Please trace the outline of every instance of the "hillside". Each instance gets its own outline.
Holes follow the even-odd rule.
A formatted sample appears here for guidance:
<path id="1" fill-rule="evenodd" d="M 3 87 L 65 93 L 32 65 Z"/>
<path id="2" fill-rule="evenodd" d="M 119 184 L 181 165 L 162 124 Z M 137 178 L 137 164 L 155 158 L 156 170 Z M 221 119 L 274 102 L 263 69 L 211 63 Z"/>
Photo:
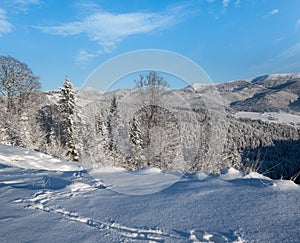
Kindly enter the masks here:
<path id="1" fill-rule="evenodd" d="M 101 166 L 119 166 L 128 169 L 138 169 L 147 166 L 153 166 L 164 170 L 175 171 L 191 171 L 216 172 L 225 167 L 233 167 L 240 170 L 254 169 L 275 179 L 282 178 L 289 179 L 293 178 L 299 184 L 300 155 L 298 145 L 300 138 L 300 116 L 296 111 L 299 98 L 299 74 L 283 74 L 281 75 L 268 75 L 252 79 L 219 84 L 215 86 L 201 85 L 195 84 L 182 90 L 166 90 L 154 98 L 141 90 L 121 89 L 106 93 L 87 87 L 77 90 L 76 107 L 76 114 L 74 118 L 74 135 L 81 162 L 91 162 Z M 63 136 L 61 116 L 58 108 L 59 92 L 55 91 L 32 94 L 22 110 L 18 112 L 0 113 L 0 143 L 30 148 L 63 159 L 68 159 L 60 140 Z M 140 157 L 137 158 L 130 139 L 132 128 L 133 117 L 138 120 L 141 137 Z M 116 98 L 116 112 L 112 117 L 112 99 Z M 5 111 L 5 99 L 1 100 L 0 107 Z M 148 123 L 148 117 L 152 117 L 152 123 Z M 291 152 L 287 154 L 283 148 Z M 112 142 L 116 144 L 108 146 Z"/>
<path id="2" fill-rule="evenodd" d="M 284 111 L 290 113 L 299 111 L 299 107 L 296 102 L 299 98 L 300 94 L 300 73 L 295 73 L 293 74 L 280 74 L 266 75 L 248 80 L 235 81 L 223 84 L 217 85 L 217 88 L 220 92 L 222 96 L 233 110 L 240 111 L 267 112 L 273 111 L 274 112 Z"/>

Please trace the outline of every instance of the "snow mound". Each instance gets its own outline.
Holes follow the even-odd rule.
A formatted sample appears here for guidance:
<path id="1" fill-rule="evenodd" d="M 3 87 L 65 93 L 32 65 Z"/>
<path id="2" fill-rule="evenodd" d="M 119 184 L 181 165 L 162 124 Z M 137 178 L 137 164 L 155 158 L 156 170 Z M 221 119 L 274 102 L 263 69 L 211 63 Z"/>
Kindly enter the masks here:
<path id="1" fill-rule="evenodd" d="M 209 173 L 203 172 L 200 172 L 196 173 L 196 178 L 201 181 L 204 180 L 209 177 Z"/>
<path id="2" fill-rule="evenodd" d="M 219 177 L 224 180 L 230 180 L 241 179 L 243 176 L 243 174 L 239 171 L 233 168 L 225 168 L 224 170 L 223 168 Z"/>
<path id="3" fill-rule="evenodd" d="M 263 175 L 257 172 L 251 172 L 242 177 L 245 179 L 258 179 L 269 180 L 273 180 L 271 179 L 270 178 Z"/>
<path id="4" fill-rule="evenodd" d="M 95 166 L 94 164 L 92 165 L 88 165 L 85 167 L 89 168 L 90 172 L 93 173 L 111 173 L 126 172 L 127 170 L 123 168 L 119 167 L 107 166 L 102 167 L 100 166 L 101 167 Z"/>
<path id="5" fill-rule="evenodd" d="M 91 186 L 88 184 L 80 182 L 76 182 L 72 184 L 71 184 L 68 186 L 66 187 L 68 188 L 72 191 L 75 192 L 80 191 L 95 190 L 96 188 Z"/>
<path id="6" fill-rule="evenodd" d="M 292 181 L 286 180 L 276 180 L 278 181 L 274 182 L 274 187 L 275 187 L 281 190 L 298 190 L 299 193 L 300 191 L 300 186 L 296 184 Z"/>
<path id="7" fill-rule="evenodd" d="M 133 171 L 128 171 L 123 168 L 115 167 L 104 167 L 102 168 L 92 168 L 88 169 L 89 174 L 94 178 L 101 180 L 111 189 L 118 192 L 126 194 L 135 195 L 141 195 L 154 193 L 165 189 L 177 182 L 183 175 L 183 173 L 168 173 L 156 168 L 150 167 L 143 168 L 139 170 Z"/>
<path id="8" fill-rule="evenodd" d="M 141 169 L 134 172 L 132 173 L 143 174 L 151 174 L 162 173 L 162 172 L 159 168 L 151 167 L 145 167 Z"/>

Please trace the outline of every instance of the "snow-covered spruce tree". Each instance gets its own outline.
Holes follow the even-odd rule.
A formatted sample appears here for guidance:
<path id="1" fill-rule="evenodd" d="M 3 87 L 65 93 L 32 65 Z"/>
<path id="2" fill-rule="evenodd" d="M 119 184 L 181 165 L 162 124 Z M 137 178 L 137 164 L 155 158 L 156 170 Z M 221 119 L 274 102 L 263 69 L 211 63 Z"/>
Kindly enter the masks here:
<path id="1" fill-rule="evenodd" d="M 108 134 L 108 125 L 104 118 L 103 114 L 100 113 L 100 114 L 95 117 L 95 124 L 96 134 L 99 141 L 99 144 L 100 148 L 104 153 L 108 151 L 111 146 L 113 146 L 113 145 L 109 143 L 114 143 L 109 139 Z M 111 127 L 110 130 L 111 131 Z M 113 132 L 109 132 L 111 133 Z"/>
<path id="2" fill-rule="evenodd" d="M 64 153 L 65 149 L 63 145 L 62 146 L 63 129 L 61 115 L 58 104 L 47 104 L 39 109 L 38 112 L 37 118 L 38 122 L 45 133 L 45 145 L 43 149 L 42 148 L 42 152 L 47 153 L 55 157 L 60 158 L 65 158 Z"/>
<path id="3" fill-rule="evenodd" d="M 114 95 L 111 101 L 111 104 L 107 121 L 107 125 L 108 143 L 107 147 L 108 153 L 108 158 L 113 161 L 113 165 L 115 166 L 120 165 L 120 155 L 117 150 L 117 143 L 119 134 L 118 133 L 118 126 L 119 128 L 121 122 L 120 121 L 119 113 L 117 105 L 117 99 L 115 95 Z"/>
<path id="4" fill-rule="evenodd" d="M 73 122 L 75 111 L 75 93 L 72 87 L 72 83 L 70 82 L 69 78 L 65 78 L 65 80 L 63 84 L 63 86 L 60 91 L 61 91 L 59 103 L 59 110 L 61 113 L 62 123 L 63 133 L 62 140 L 62 144 L 67 150 L 66 156 L 71 160 L 74 161 L 78 161 L 79 159 L 79 154 L 77 150 L 76 150 L 74 138 L 74 126 Z"/>
<path id="5" fill-rule="evenodd" d="M 142 157 L 142 143 L 143 143 L 142 139 L 142 135 L 140 127 L 140 123 L 139 120 L 134 117 L 130 125 L 130 145 L 131 157 L 129 163 L 129 168 L 134 169 L 139 169 L 141 166 L 143 158 Z"/>
<path id="6" fill-rule="evenodd" d="M 88 136 L 89 141 L 84 142 L 84 147 L 89 146 L 89 148 L 88 149 L 84 151 L 84 153 L 89 152 L 90 154 L 89 156 L 91 161 L 98 164 L 105 165 L 109 165 L 111 160 L 111 153 L 108 148 L 109 148 L 109 142 L 107 125 L 105 119 L 105 118 L 102 112 L 97 113 L 99 114 L 96 114 L 92 123 L 90 123 L 90 133 L 89 138 Z M 92 129 L 92 128 L 94 124 L 94 129 Z"/>

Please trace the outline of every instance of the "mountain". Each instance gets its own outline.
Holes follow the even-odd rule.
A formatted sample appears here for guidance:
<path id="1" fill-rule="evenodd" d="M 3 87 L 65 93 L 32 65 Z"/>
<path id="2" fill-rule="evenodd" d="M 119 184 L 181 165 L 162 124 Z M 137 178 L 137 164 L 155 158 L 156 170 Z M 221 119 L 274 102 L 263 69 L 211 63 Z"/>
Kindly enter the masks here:
<path id="1" fill-rule="evenodd" d="M 294 112 L 299 112 L 299 104 L 297 101 L 300 95 L 300 73 L 294 73 L 292 74 L 278 74 L 266 75 L 254 78 L 251 80 L 242 80 L 216 85 L 216 87 L 224 99 L 226 104 L 235 111 L 242 111 L 265 112 L 275 111 L 276 112 L 283 111 L 291 113 Z"/>
<path id="2" fill-rule="evenodd" d="M 274 74 L 266 75 L 244 80 L 236 80 L 225 83 L 208 86 L 198 83 L 192 85 L 185 88 L 184 90 L 189 91 L 193 90 L 200 94 L 206 93 L 208 89 L 214 87 L 219 93 L 224 105 L 233 112 L 238 111 L 268 112 L 275 112 L 284 111 L 290 113 L 296 112 L 297 114 L 300 110 L 299 102 L 300 92 L 300 73 L 289 73 L 287 74 Z"/>

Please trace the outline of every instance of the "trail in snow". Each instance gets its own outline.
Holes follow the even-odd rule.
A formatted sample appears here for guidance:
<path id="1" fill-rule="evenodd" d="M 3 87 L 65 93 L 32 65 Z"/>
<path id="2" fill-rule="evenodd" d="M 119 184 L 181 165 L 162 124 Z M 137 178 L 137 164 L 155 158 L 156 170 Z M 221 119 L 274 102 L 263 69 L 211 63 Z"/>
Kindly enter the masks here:
<path id="1" fill-rule="evenodd" d="M 166 240 L 163 238 L 172 239 L 183 239 L 180 236 L 173 234 L 166 233 L 159 229 L 147 229 L 130 227 L 114 222 L 106 222 L 102 220 L 85 217 L 81 215 L 77 212 L 72 212 L 67 209 L 57 205 L 52 206 L 46 205 L 50 202 L 54 201 L 58 199 L 63 200 L 67 199 L 71 197 L 78 197 L 82 196 L 88 192 L 97 189 L 97 187 L 93 187 L 83 183 L 76 183 L 71 186 L 71 192 L 67 191 L 57 192 L 44 190 L 36 193 L 31 196 L 32 197 L 22 199 L 21 198 L 14 200 L 14 203 L 21 203 L 25 204 L 25 209 L 36 209 L 41 210 L 48 213 L 53 213 L 58 214 L 68 220 L 77 222 L 85 224 L 89 226 L 94 227 L 100 230 L 109 230 L 119 234 L 126 238 L 133 239 L 145 240 L 155 242 L 163 242 Z"/>
<path id="2" fill-rule="evenodd" d="M 58 193 L 50 191 L 41 191 L 36 193 L 29 198 L 17 199 L 13 202 L 26 204 L 25 209 L 36 209 L 44 211 L 44 212 L 57 214 L 68 220 L 85 224 L 91 227 L 95 227 L 99 230 L 108 230 L 123 236 L 122 240 L 128 239 L 137 240 L 141 240 L 149 242 L 166 242 L 164 241 L 172 242 L 172 239 L 178 241 L 185 241 L 187 240 L 194 243 L 206 242 L 210 242 L 227 243 L 225 242 L 240 243 L 245 242 L 240 235 L 239 231 L 230 232 L 226 234 L 222 234 L 215 232 L 211 233 L 191 230 L 189 234 L 178 231 L 174 233 L 169 233 L 157 228 L 151 229 L 129 227 L 112 221 L 108 222 L 101 220 L 82 216 L 77 212 L 70 211 L 59 206 L 47 206 L 48 203 L 57 199 L 61 200 L 72 197 L 80 196 L 80 194 L 84 194 L 89 191 L 97 189 L 89 186 L 81 184 L 77 189 L 75 193 L 69 192 L 62 192 Z"/>

